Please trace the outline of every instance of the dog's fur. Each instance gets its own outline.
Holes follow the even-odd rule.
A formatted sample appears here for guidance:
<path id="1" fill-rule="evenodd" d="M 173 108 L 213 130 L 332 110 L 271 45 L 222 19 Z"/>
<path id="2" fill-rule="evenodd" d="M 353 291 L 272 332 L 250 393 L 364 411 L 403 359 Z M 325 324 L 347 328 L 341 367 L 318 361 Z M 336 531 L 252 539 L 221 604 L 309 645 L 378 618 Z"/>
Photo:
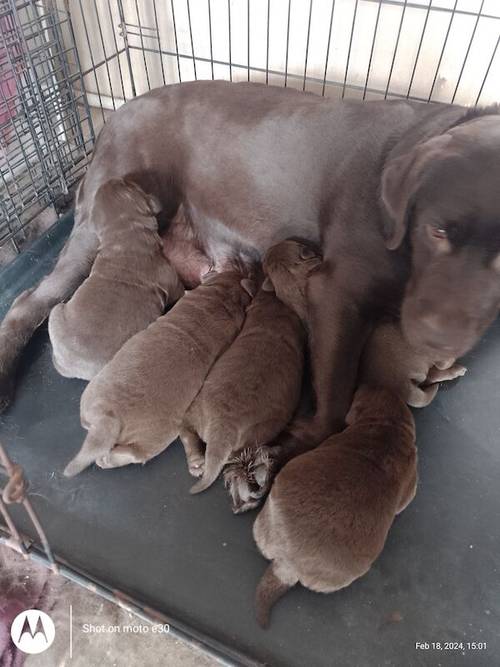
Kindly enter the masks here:
<path id="1" fill-rule="evenodd" d="M 441 382 L 455 379 L 465 374 L 466 368 L 451 359 L 437 359 L 435 354 L 425 348 L 417 349 L 409 343 L 404 336 L 399 322 L 387 321 L 376 326 L 364 349 L 360 366 L 360 382 L 373 386 L 383 387 L 392 391 L 412 407 L 425 408 L 434 398 Z"/>
<path id="2" fill-rule="evenodd" d="M 191 489 L 192 493 L 203 491 L 211 485 L 231 458 L 248 456 L 249 451 L 259 447 L 275 438 L 290 421 L 299 402 L 302 379 L 305 338 L 305 294 L 308 274 L 322 262 L 319 254 L 306 245 L 294 240 L 287 240 L 272 248 L 265 257 L 264 266 L 267 279 L 250 306 L 242 330 L 227 352 L 220 357 L 210 372 L 202 389 L 187 412 L 181 435 L 182 442 L 193 452 L 188 465 L 193 476 L 203 476 Z M 229 488 L 233 503 L 233 511 L 239 512 L 239 494 L 233 492 L 231 482 Z M 286 293 L 286 304 L 275 295 Z M 252 473 L 258 477 L 258 469 Z"/>
<path id="3" fill-rule="evenodd" d="M 96 460 L 99 467 L 109 468 L 135 463 L 144 463 L 160 453 L 178 436 L 185 412 L 200 389 L 207 374 L 217 358 L 231 343 L 241 328 L 254 284 L 238 272 L 234 271 L 209 275 L 202 285 L 186 294 L 167 314 L 159 318 L 145 330 L 132 337 L 90 383 L 82 395 L 81 406 L 81 423 L 89 432 L 80 451 L 65 469 L 65 476 L 76 475 Z"/>
<path id="4" fill-rule="evenodd" d="M 343 426 L 355 386 L 360 355 L 372 323 L 387 314 L 402 313 L 402 326 L 412 345 L 431 347 L 438 357 L 457 358 L 472 346 L 498 313 L 500 302 L 500 119 L 498 107 L 472 111 L 458 106 L 428 105 L 407 101 L 339 101 L 293 90 L 250 83 L 199 81 L 157 88 L 125 104 L 111 116 L 100 134 L 91 163 L 77 194 L 75 227 L 54 271 L 36 287 L 19 295 L 0 327 L 0 408 L 7 405 L 19 356 L 29 338 L 54 305 L 66 299 L 88 274 L 99 245 L 90 212 L 96 191 L 107 180 L 128 175 L 161 200 L 163 224 L 172 220 L 181 202 L 185 206 L 201 249 L 215 267 L 219 258 L 237 255 L 245 259 L 259 259 L 275 243 L 294 235 L 321 243 L 324 262 L 308 283 L 311 368 L 317 406 L 312 418 L 292 421 L 286 448 L 274 448 L 277 469 L 281 454 L 296 443 L 313 446 Z"/>
<path id="5" fill-rule="evenodd" d="M 90 380 L 97 374 L 131 336 L 144 329 L 165 312 L 166 305 L 180 298 L 184 291 L 176 272 L 164 257 L 155 216 L 159 210 L 159 204 L 155 198 L 145 193 L 135 184 L 118 178 L 102 185 L 97 192 L 93 209 L 93 219 L 101 244 L 90 274 L 67 304 L 58 304 L 50 313 L 48 327 L 52 345 L 54 367 L 64 376 Z"/>
<path id="6" fill-rule="evenodd" d="M 415 495 L 417 480 L 417 458 L 414 421 L 409 409 L 402 400 L 386 390 L 362 386 L 357 391 L 347 419 L 348 427 L 341 433 L 330 437 L 317 448 L 290 461 L 277 475 L 268 498 L 254 525 L 254 536 L 261 553 L 271 561 L 257 588 L 256 599 L 257 620 L 264 628 L 268 624 L 271 607 L 287 590 L 298 582 L 314 591 L 329 593 L 345 587 L 368 571 L 382 550 L 389 530 L 396 515 L 406 507 Z"/>

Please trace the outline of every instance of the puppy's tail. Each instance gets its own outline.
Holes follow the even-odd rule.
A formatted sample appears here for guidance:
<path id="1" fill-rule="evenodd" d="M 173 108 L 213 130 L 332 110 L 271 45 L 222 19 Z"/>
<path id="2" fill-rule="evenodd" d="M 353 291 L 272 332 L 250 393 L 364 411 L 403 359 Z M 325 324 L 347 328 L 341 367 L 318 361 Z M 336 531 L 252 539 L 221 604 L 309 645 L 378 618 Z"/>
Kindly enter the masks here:
<path id="1" fill-rule="evenodd" d="M 115 417 L 107 415 L 100 415 L 91 426 L 79 452 L 70 462 L 65 469 L 63 474 L 67 477 L 72 477 L 78 474 L 98 459 L 99 457 L 109 453 L 117 442 L 120 432 L 120 421 Z"/>
<path id="2" fill-rule="evenodd" d="M 278 566 L 275 560 L 269 564 L 257 587 L 255 598 L 255 608 L 257 621 L 262 628 L 266 628 L 269 626 L 270 614 L 273 606 L 285 593 L 297 583 L 298 579 L 291 573 L 283 571 L 287 568 L 283 563 Z"/>
<path id="3" fill-rule="evenodd" d="M 200 493 L 210 487 L 215 481 L 228 461 L 230 454 L 223 450 L 219 447 L 215 452 L 210 450 L 210 446 L 208 443 L 205 458 L 205 465 L 202 477 L 191 487 L 190 492 L 192 494 Z"/>

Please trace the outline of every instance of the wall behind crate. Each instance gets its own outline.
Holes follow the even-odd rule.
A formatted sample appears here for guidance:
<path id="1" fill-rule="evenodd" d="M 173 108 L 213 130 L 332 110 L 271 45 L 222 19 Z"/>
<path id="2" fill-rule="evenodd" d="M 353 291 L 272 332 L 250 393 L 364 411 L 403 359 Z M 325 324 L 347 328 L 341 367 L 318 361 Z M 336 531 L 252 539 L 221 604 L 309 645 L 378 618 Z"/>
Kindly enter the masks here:
<path id="1" fill-rule="evenodd" d="M 133 95 L 142 93 L 153 87 L 182 80 L 220 78 L 237 81 L 249 80 L 289 86 L 337 97 L 345 96 L 372 99 L 407 97 L 423 101 L 452 102 L 468 105 L 493 103 L 500 100 L 500 2 L 495 0 L 100 0 L 70 0 L 69 4 L 90 102 L 97 107 L 114 108 Z"/>

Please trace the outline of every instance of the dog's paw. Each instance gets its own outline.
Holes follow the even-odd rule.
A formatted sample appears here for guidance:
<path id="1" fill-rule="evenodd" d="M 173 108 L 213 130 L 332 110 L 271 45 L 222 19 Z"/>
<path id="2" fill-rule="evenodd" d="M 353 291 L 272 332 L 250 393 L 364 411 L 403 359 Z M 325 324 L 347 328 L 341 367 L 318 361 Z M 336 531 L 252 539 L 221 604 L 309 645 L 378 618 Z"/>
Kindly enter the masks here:
<path id="1" fill-rule="evenodd" d="M 200 455 L 193 455 L 187 459 L 187 463 L 189 472 L 193 477 L 198 478 L 202 477 L 204 470 L 205 461 L 204 456 Z"/>
<path id="2" fill-rule="evenodd" d="M 241 513 L 257 507 L 269 490 L 274 476 L 274 461 L 269 448 L 264 446 L 256 449 L 246 448 L 234 456 L 224 470 L 224 483 L 231 497 L 232 509 L 235 514 Z"/>

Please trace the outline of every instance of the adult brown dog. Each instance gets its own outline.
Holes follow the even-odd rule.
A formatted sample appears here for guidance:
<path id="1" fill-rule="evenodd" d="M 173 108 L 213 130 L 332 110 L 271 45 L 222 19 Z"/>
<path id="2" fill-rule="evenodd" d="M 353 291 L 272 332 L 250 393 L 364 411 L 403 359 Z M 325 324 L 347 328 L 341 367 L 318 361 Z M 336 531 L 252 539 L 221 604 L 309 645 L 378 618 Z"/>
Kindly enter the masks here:
<path id="1" fill-rule="evenodd" d="M 230 459 L 250 458 L 255 450 L 274 439 L 291 420 L 300 398 L 306 337 L 306 286 L 309 275 L 321 262 L 321 257 L 310 245 L 287 239 L 270 249 L 263 260 L 264 271 L 268 278 L 250 305 L 243 328 L 231 346 L 214 364 L 200 392 L 191 405 L 184 420 L 181 438 L 186 447 L 192 451 L 190 471 L 201 478 L 191 489 L 192 494 L 203 491 L 213 483 Z M 242 498 L 239 489 L 241 483 L 245 489 L 249 481 L 246 473 L 242 481 L 238 475 L 224 478 L 234 505 L 232 510 L 238 514 L 243 504 L 247 510 L 260 499 Z M 250 471 L 250 476 L 258 475 L 258 469 Z"/>
<path id="2" fill-rule="evenodd" d="M 5 406 L 21 349 L 55 304 L 67 298 L 88 273 L 98 247 L 90 210 L 97 188 L 107 179 L 128 175 L 162 200 L 164 220 L 172 219 L 182 201 L 203 250 L 214 265 L 220 256 L 237 255 L 245 259 L 262 256 L 270 246 L 294 234 L 321 243 L 325 263 L 309 282 L 311 359 L 317 407 L 312 420 L 296 422 L 290 428 L 293 444 L 312 445 L 341 427 L 352 399 L 359 357 L 367 335 L 368 323 L 387 311 L 402 313 L 402 326 L 410 341 L 433 349 L 438 357 L 459 357 L 472 346 L 499 312 L 500 190 L 500 118 L 497 107 L 481 110 L 398 101 L 335 101 L 293 90 L 246 83 L 199 81 L 159 88 L 129 102 L 112 115 L 100 135 L 91 164 L 77 194 L 75 227 L 54 271 L 39 286 L 20 295 L 0 327 L 0 393 Z"/>
<path id="3" fill-rule="evenodd" d="M 93 218 L 101 246 L 90 275 L 78 289 L 69 302 L 55 306 L 49 317 L 49 334 L 53 350 L 53 363 L 61 375 L 89 380 L 95 376 L 131 336 L 144 329 L 166 311 L 166 306 L 180 298 L 184 291 L 176 272 L 164 257 L 155 214 L 159 211 L 157 201 L 145 193 L 135 184 L 116 178 L 99 187 L 94 204 Z"/>
<path id="4" fill-rule="evenodd" d="M 348 426 L 342 433 L 332 436 L 314 450 L 293 459 L 277 475 L 265 504 L 254 524 L 254 537 L 263 555 L 272 561 L 258 585 L 256 596 L 257 621 L 267 627 L 271 607 L 287 590 L 298 582 L 314 591 L 329 593 L 345 587 L 367 572 L 382 550 L 394 519 L 414 498 L 417 481 L 417 461 L 414 420 L 404 401 L 387 390 L 362 386 L 356 393 L 347 420 Z"/>
<path id="5" fill-rule="evenodd" d="M 254 288 L 253 282 L 235 271 L 228 271 L 218 274 L 210 274 L 202 285 L 186 294 L 168 313 L 130 339 L 84 390 L 81 401 L 81 421 L 88 434 L 79 452 L 67 466 L 64 472 L 65 476 L 74 476 L 96 461 L 100 467 L 109 468 L 135 463 L 144 463 L 160 453 L 178 437 L 185 412 L 199 391 L 212 365 L 231 343 L 241 328 Z"/>

